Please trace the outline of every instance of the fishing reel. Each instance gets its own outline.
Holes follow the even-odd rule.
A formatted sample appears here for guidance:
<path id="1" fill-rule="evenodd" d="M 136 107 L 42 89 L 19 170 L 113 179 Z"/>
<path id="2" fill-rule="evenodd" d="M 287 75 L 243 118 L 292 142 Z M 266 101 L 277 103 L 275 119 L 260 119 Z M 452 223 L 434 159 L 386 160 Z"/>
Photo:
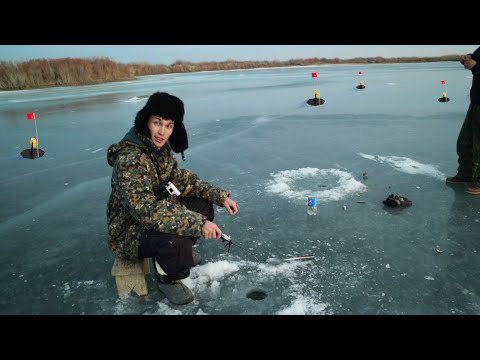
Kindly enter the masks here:
<path id="1" fill-rule="evenodd" d="M 231 241 L 231 236 L 230 236 L 226 234 L 222 233 L 221 237 L 222 239 L 222 243 L 224 242 L 228 243 L 225 246 L 225 247 L 227 250 L 227 252 L 231 252 L 230 251 L 232 245 L 239 246 L 235 244 L 234 244 L 232 240 Z"/>

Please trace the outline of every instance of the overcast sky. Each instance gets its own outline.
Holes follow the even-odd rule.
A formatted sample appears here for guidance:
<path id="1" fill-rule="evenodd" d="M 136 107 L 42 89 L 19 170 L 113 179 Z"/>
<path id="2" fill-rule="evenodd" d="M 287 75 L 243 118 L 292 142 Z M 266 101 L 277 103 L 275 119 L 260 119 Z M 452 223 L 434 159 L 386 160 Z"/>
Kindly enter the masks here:
<path id="1" fill-rule="evenodd" d="M 477 49 L 480 45 L 0 45 L 0 61 L 22 61 L 31 59 L 48 58 L 79 57 L 83 58 L 96 57 L 107 57 L 118 62 L 142 62 L 167 65 L 179 60 L 195 62 L 234 60 L 284 60 L 315 57 L 334 58 L 373 57 L 378 56 L 387 57 L 406 57 L 415 56 L 419 57 L 471 53 Z"/>

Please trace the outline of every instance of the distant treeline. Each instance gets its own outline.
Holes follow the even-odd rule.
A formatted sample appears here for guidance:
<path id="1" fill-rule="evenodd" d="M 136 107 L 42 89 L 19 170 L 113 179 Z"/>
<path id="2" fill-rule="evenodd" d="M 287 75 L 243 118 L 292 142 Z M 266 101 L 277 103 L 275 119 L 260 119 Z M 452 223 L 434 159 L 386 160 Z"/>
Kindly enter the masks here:
<path id="1" fill-rule="evenodd" d="M 379 57 L 343 59 L 335 58 L 331 59 L 323 58 L 295 59 L 284 61 L 241 61 L 229 60 L 221 62 L 207 62 L 195 63 L 183 61 L 178 61 L 170 65 L 139 63 L 118 63 L 108 58 L 85 58 L 37 59 L 24 62 L 0 62 L 0 90 L 15 90 L 63 86 L 76 86 L 118 81 L 132 80 L 139 76 L 160 74 L 226 70 L 316 65 L 331 64 L 371 64 L 458 61 L 460 55 L 446 55 L 438 57 L 407 57 L 387 58 Z"/>

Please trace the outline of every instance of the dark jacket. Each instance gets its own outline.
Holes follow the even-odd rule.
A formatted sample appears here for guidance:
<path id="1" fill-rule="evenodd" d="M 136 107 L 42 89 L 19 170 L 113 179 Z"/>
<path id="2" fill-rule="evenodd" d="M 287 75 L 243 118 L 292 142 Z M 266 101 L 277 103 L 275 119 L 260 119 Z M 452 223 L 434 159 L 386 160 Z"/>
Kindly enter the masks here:
<path id="1" fill-rule="evenodd" d="M 470 99 L 472 104 L 480 105 L 480 46 L 473 54 L 471 54 L 472 58 L 478 63 L 471 69 L 473 75 L 472 86 L 470 92 Z"/>
<path id="2" fill-rule="evenodd" d="M 222 206 L 229 193 L 200 179 L 193 173 L 187 170 L 178 168 L 176 159 L 168 143 L 158 149 L 148 137 L 139 134 L 133 127 L 119 143 L 110 146 L 107 153 L 108 164 L 113 167 L 111 182 L 112 191 L 107 206 L 108 239 L 110 248 L 118 257 L 128 260 L 138 259 L 138 241 L 143 231 L 151 227 L 160 232 L 187 236 L 202 237 L 201 228 L 206 220 L 205 216 L 189 210 L 174 199 L 170 198 L 165 186 L 170 180 L 176 186 L 183 196 L 203 198 L 217 205 Z"/>

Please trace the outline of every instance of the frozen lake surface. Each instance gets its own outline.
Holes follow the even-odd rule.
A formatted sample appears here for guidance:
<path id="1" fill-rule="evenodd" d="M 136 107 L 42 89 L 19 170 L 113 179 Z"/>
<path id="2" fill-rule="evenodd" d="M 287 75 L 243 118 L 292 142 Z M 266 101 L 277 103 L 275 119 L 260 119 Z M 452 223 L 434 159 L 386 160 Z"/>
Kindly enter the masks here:
<path id="1" fill-rule="evenodd" d="M 343 65 L 149 76 L 135 81 L 70 88 L 56 88 L 0 93 L 0 258 L 0 313 L 7 314 L 480 314 L 480 198 L 465 193 L 464 185 L 456 188 L 445 185 L 445 177 L 457 171 L 456 140 L 468 107 L 472 75 L 456 62 L 413 64 Z M 106 205 L 110 192 L 111 169 L 106 163 L 107 146 L 120 140 L 132 125 L 135 114 L 154 91 L 166 91 L 184 100 L 190 147 L 186 152 L 187 161 L 178 163 L 198 174 L 201 178 L 230 191 L 240 210 L 234 218 L 217 206 L 215 222 L 244 250 L 235 247 L 228 253 L 221 242 L 200 239 L 196 248 L 204 257 L 204 263 L 193 269 L 185 283 L 195 292 L 195 302 L 182 307 L 170 304 L 156 287 L 153 277 L 148 278 L 149 296 L 118 299 L 111 271 L 114 257 L 107 247 Z M 46 153 L 41 159 L 27 160 L 18 156 L 35 134 L 34 122 L 25 120 L 26 112 L 36 112 L 40 146 Z M 413 206 L 406 208 L 384 208 L 382 201 L 392 192 L 413 200 Z M 275 257 L 283 258 L 313 254 L 315 259 L 271 265 L 265 259 Z M 305 103 L 317 89 L 326 103 L 316 108 Z M 307 215 L 307 196 L 317 196 L 318 215 Z M 248 292 L 259 290 L 268 295 L 260 301 L 247 298 Z M 446 90 L 451 101 L 445 104 L 436 101 Z M 367 88 L 355 89 L 361 79 Z M 315 70 L 319 78 L 310 77 Z M 248 253 L 253 252 L 260 262 Z"/>

